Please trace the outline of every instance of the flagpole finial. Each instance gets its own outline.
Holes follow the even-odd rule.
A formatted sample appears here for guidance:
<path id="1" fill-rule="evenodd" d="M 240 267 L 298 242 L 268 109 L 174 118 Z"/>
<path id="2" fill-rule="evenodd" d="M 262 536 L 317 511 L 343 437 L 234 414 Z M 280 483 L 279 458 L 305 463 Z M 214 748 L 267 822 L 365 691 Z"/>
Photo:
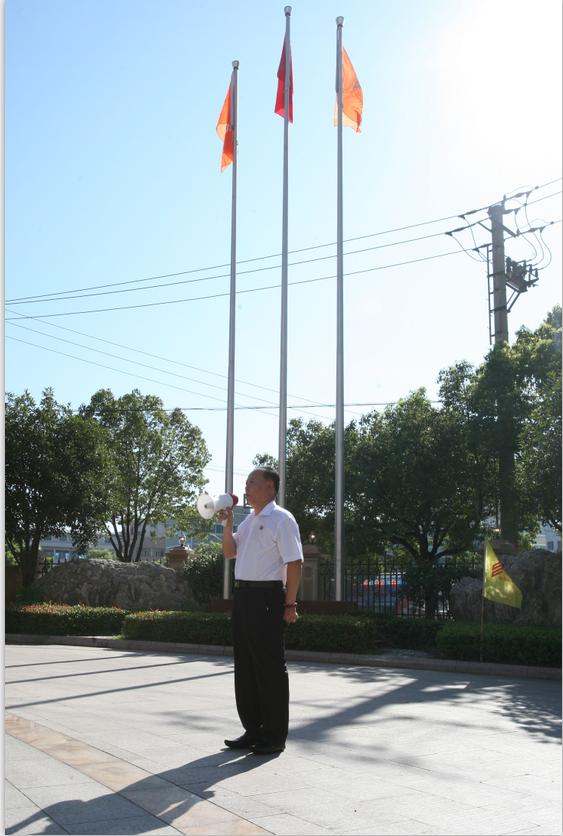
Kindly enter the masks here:
<path id="1" fill-rule="evenodd" d="M 232 63 L 233 70 L 234 69 L 238 69 L 239 67 L 239 62 L 238 60 L 234 60 Z"/>
<path id="2" fill-rule="evenodd" d="M 292 8 L 291 6 L 285 6 L 284 11 L 286 16 L 288 16 L 291 14 Z"/>
<path id="3" fill-rule="evenodd" d="M 343 16 L 339 16 L 336 18 L 336 22 L 338 26 L 342 26 L 344 21 L 344 17 Z"/>

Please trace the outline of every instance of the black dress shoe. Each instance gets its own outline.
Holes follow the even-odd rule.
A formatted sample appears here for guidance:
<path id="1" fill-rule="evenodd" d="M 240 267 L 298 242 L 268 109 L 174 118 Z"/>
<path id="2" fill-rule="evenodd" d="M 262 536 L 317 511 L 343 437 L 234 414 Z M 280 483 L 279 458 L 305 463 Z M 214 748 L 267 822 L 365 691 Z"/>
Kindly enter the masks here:
<path id="1" fill-rule="evenodd" d="M 224 744 L 228 747 L 232 749 L 251 749 L 257 742 L 256 737 L 252 735 L 246 732 L 238 738 L 234 739 L 225 739 Z"/>
<path id="2" fill-rule="evenodd" d="M 251 748 L 252 753 L 256 755 L 264 755 L 275 754 L 283 752 L 285 748 L 285 743 L 276 744 L 256 743 Z"/>

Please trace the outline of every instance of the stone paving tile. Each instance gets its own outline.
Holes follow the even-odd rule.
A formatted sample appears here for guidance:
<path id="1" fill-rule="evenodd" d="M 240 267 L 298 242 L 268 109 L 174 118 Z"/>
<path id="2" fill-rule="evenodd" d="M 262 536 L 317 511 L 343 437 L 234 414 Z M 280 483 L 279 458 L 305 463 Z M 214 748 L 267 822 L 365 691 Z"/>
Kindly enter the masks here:
<path id="1" fill-rule="evenodd" d="M 174 814 L 176 817 L 188 811 L 202 801 L 201 797 L 161 780 L 161 786 L 153 786 L 143 787 L 139 784 L 124 788 L 120 791 L 123 796 L 152 814 L 163 817 L 166 813 L 167 820 L 172 820 L 168 817 Z"/>
<path id="2" fill-rule="evenodd" d="M 270 816 L 278 813 L 277 809 L 270 806 L 261 801 L 258 797 L 246 796 L 241 795 L 233 791 L 227 790 L 222 787 L 217 787 L 207 790 L 202 790 L 201 794 L 203 798 L 240 816 L 246 818 L 253 820 L 263 816 Z"/>
<path id="3" fill-rule="evenodd" d="M 221 822 L 220 826 L 204 824 L 198 825 L 188 825 L 181 831 L 188 836 L 260 836 L 260 834 L 268 834 L 272 832 L 241 818 L 234 822 Z"/>
<path id="4" fill-rule="evenodd" d="M 366 811 L 366 805 L 337 797 L 331 793 L 306 788 L 290 792 L 284 791 L 270 793 L 257 796 L 260 800 L 278 810 L 278 814 L 286 813 L 298 819 L 303 819 L 319 826 L 335 830 L 339 834 L 343 833 L 350 829 L 360 829 L 366 826 L 373 826 L 374 816 L 371 811 Z M 399 820 L 403 817 L 398 807 L 392 809 L 392 815 L 386 816 L 390 821 Z M 260 818 L 255 820 L 261 822 Z"/>
<path id="5" fill-rule="evenodd" d="M 30 799 L 22 792 L 7 780 L 5 781 L 4 796 L 4 807 L 7 809 L 16 809 L 22 807 L 34 806 Z"/>
<path id="6" fill-rule="evenodd" d="M 208 801 L 199 799 L 194 801 L 183 802 L 176 806 L 172 805 L 169 809 L 164 810 L 159 814 L 160 818 L 182 831 L 187 827 L 190 831 L 192 827 L 205 826 L 209 828 L 223 829 L 223 823 L 234 825 L 242 821 L 240 817 L 225 809 L 217 806 Z"/>
<path id="7" fill-rule="evenodd" d="M 484 836 L 488 834 L 500 834 L 519 826 L 533 826 L 533 820 L 525 821 L 514 806 L 513 811 L 476 807 L 466 802 L 467 798 L 463 801 L 454 801 L 447 799 L 438 799 L 434 796 L 422 793 L 404 794 L 401 800 L 401 812 L 403 816 L 424 822 L 430 826 L 449 830 L 453 834 Z"/>
<path id="8" fill-rule="evenodd" d="M 278 836 L 324 836 L 329 836 L 335 832 L 326 828 L 288 814 L 279 814 L 271 815 L 258 819 L 259 824 L 266 828 Z"/>
<path id="9" fill-rule="evenodd" d="M 4 816 L 4 825 L 6 834 L 38 834 L 52 834 L 56 836 L 69 833 L 66 830 L 35 806 L 31 806 L 27 808 L 11 809 L 6 810 Z"/>
<path id="10" fill-rule="evenodd" d="M 53 759 L 29 759 L 22 759 L 12 762 L 9 758 L 6 768 L 5 776 L 11 783 L 24 790 L 29 787 L 44 787 L 78 783 L 83 783 L 85 779 L 83 775 L 68 766 Z"/>
<path id="11" fill-rule="evenodd" d="M 250 756 L 252 765 L 256 761 L 256 767 L 250 771 L 242 772 L 215 773 L 209 777 L 208 786 L 213 787 L 220 782 L 221 788 L 246 796 L 254 797 L 263 794 L 302 789 L 305 782 L 301 776 L 293 777 L 284 773 L 266 772 L 261 770 L 262 759 Z M 191 786 L 195 787 L 198 776 L 191 773 L 189 777 L 185 779 L 180 775 L 178 780 L 175 774 L 180 771 L 173 770 L 175 777 L 171 780 L 189 788 L 189 780 L 194 782 Z"/>
<path id="12" fill-rule="evenodd" d="M 80 836 L 90 834 L 94 836 L 125 836 L 129 834 L 148 834 L 148 836 L 180 836 L 181 832 L 175 828 L 150 815 L 141 815 L 115 821 L 100 820 L 83 823 L 74 823 L 69 827 L 73 835 Z"/>
<path id="13" fill-rule="evenodd" d="M 32 802 L 38 806 L 56 821 L 64 826 L 68 823 L 101 820 L 116 820 L 122 818 L 138 816 L 140 812 L 139 807 L 127 800 L 109 791 L 93 782 L 76 783 L 69 787 L 65 785 L 53 787 L 34 787 L 26 790 Z"/>
<path id="14" fill-rule="evenodd" d="M 404 818 L 400 821 L 389 821 L 384 818 L 376 818 L 377 824 L 369 826 L 365 826 L 359 829 L 343 830 L 341 836 L 383 836 L 423 836 L 449 836 L 450 831 L 431 826 L 426 823 L 411 819 Z"/>
<path id="15" fill-rule="evenodd" d="M 110 789 L 118 791 L 141 782 L 146 786 L 152 785 L 158 787 L 162 783 L 159 778 L 146 771 L 124 761 L 115 759 L 111 761 L 85 763 L 80 768 L 80 773 L 87 776 Z"/>

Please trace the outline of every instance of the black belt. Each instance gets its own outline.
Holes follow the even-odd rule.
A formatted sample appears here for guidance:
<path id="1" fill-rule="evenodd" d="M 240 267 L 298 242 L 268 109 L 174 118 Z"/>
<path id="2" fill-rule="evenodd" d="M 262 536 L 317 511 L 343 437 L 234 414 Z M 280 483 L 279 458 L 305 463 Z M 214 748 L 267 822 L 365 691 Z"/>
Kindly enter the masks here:
<path id="1" fill-rule="evenodd" d="M 283 588 L 283 582 L 280 580 L 263 581 L 243 580 L 235 580 L 235 588 Z"/>

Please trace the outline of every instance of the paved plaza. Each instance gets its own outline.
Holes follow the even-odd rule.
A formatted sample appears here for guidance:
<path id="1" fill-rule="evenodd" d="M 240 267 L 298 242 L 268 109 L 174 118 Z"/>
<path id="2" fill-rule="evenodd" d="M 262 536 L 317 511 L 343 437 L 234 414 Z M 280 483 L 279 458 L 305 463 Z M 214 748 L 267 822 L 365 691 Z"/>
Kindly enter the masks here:
<path id="1" fill-rule="evenodd" d="M 223 749 L 223 739 L 241 732 L 234 704 L 232 659 L 228 657 L 54 645 L 8 645 L 5 650 L 6 770 L 5 829 L 8 834 L 277 834 L 561 834 L 561 687 L 559 681 L 446 671 L 290 662 L 291 720 L 287 750 L 279 756 L 262 757 Z"/>

